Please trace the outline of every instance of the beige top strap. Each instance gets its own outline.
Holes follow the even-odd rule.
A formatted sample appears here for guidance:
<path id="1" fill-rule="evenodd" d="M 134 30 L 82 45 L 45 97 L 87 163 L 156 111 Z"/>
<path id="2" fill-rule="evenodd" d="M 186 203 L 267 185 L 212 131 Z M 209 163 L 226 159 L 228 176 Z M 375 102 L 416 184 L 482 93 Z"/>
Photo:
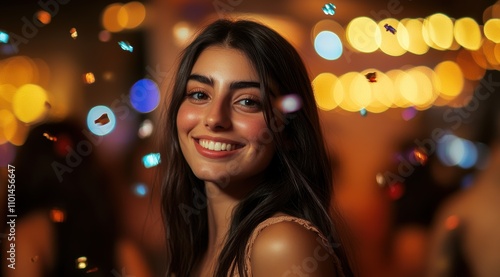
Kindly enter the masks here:
<path id="1" fill-rule="evenodd" d="M 332 248 L 329 244 L 328 240 L 318 229 L 318 228 L 308 221 L 303 219 L 286 215 L 269 218 L 260 223 L 255 229 L 250 237 L 246 247 L 245 256 L 246 254 L 245 262 L 246 272 L 248 276 L 252 276 L 251 263 L 251 254 L 253 245 L 257 237 L 263 229 L 273 224 L 285 221 L 294 222 L 313 232 L 317 234 L 323 246 L 334 257 L 336 265 L 338 269 L 338 274 L 341 274 L 340 263 L 337 257 L 334 253 Z M 343 275 L 336 275 L 341 276 Z"/>

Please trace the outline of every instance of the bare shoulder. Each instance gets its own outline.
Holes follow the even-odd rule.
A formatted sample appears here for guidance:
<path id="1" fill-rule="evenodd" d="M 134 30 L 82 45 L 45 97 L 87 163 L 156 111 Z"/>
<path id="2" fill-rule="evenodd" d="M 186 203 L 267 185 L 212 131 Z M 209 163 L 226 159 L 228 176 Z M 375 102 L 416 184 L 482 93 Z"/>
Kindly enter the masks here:
<path id="1" fill-rule="evenodd" d="M 312 277 L 331 276 L 335 276 L 335 268 L 334 259 L 321 243 L 321 239 L 316 232 L 309 230 L 297 222 L 283 221 L 264 228 L 255 240 L 251 254 L 251 264 L 253 276 L 302 276 L 305 274 Z"/>

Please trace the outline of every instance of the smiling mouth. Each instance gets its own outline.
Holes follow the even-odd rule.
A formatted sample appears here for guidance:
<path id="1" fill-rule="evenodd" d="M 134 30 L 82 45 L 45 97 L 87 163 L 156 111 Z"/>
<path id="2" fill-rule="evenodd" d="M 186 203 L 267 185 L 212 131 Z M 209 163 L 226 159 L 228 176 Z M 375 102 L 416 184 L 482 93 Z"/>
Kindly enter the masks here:
<path id="1" fill-rule="evenodd" d="M 199 139 L 198 142 L 200 146 L 206 149 L 213 151 L 230 151 L 243 147 L 242 145 L 232 144 L 222 142 L 218 142 L 210 140 L 203 139 Z"/>

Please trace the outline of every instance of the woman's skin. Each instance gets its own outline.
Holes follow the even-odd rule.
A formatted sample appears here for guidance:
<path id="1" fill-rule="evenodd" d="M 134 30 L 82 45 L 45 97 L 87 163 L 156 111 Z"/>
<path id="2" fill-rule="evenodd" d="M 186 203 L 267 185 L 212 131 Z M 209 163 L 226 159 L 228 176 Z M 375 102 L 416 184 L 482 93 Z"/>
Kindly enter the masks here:
<path id="1" fill-rule="evenodd" d="M 200 263 L 196 266 L 192 276 L 213 276 L 218 256 L 224 244 L 224 239 L 229 229 L 232 210 L 256 186 L 273 157 L 275 145 L 264 134 L 267 129 L 260 103 L 260 80 L 250 61 L 241 51 L 221 46 L 211 46 L 203 51 L 194 65 L 186 89 L 186 97 L 178 112 L 177 119 L 178 136 L 183 155 L 196 176 L 204 182 L 207 195 L 207 205 L 209 236 L 207 249 Z M 327 255 L 325 249 L 318 249 L 317 235 L 294 222 L 281 222 L 264 229 L 256 239 L 252 253 L 252 267 L 254 276 L 280 276 L 286 272 L 292 276 L 299 276 L 307 273 L 300 267 L 305 259 L 313 259 L 315 254 L 321 253 L 321 258 L 316 263 L 314 270 L 307 272 L 308 276 L 330 276 L 333 271 L 332 258 Z M 228 151 L 227 144 L 231 145 Z"/>

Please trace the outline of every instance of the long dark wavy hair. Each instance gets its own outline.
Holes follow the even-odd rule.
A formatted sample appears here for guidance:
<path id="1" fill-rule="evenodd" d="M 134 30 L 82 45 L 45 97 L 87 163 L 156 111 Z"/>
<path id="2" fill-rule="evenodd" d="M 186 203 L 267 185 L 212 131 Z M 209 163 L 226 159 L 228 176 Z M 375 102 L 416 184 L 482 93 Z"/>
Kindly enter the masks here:
<path id="1" fill-rule="evenodd" d="M 233 212 L 229 232 L 218 260 L 215 276 L 222 277 L 232 276 L 236 271 L 242 276 L 247 276 L 244 271 L 246 243 L 255 227 L 261 222 L 279 212 L 305 219 L 315 224 L 328 239 L 341 262 L 346 276 L 353 276 L 345 245 L 337 232 L 342 220 L 331 202 L 332 194 L 332 168 L 321 131 L 318 114 L 308 73 L 302 60 L 294 47 L 274 30 L 253 21 L 220 19 L 212 23 L 202 30 L 182 53 L 179 66 L 173 81 L 174 85 L 162 119 L 165 129 L 160 132 L 161 175 L 162 208 L 165 225 L 168 253 L 167 277 L 174 273 L 178 277 L 189 276 L 207 248 L 208 236 L 208 224 L 206 207 L 200 204 L 200 198 L 205 197 L 204 183 L 193 174 L 181 151 L 176 123 L 179 108 L 185 97 L 187 81 L 193 67 L 200 54 L 209 46 L 222 46 L 242 51 L 251 62 L 258 74 L 261 84 L 260 90 L 264 115 L 269 131 L 269 135 L 276 147 L 274 156 L 267 170 L 266 178 L 238 204 Z M 301 97 L 302 105 L 300 110 L 287 114 L 280 113 L 272 99 L 288 94 L 295 94 Z"/>

